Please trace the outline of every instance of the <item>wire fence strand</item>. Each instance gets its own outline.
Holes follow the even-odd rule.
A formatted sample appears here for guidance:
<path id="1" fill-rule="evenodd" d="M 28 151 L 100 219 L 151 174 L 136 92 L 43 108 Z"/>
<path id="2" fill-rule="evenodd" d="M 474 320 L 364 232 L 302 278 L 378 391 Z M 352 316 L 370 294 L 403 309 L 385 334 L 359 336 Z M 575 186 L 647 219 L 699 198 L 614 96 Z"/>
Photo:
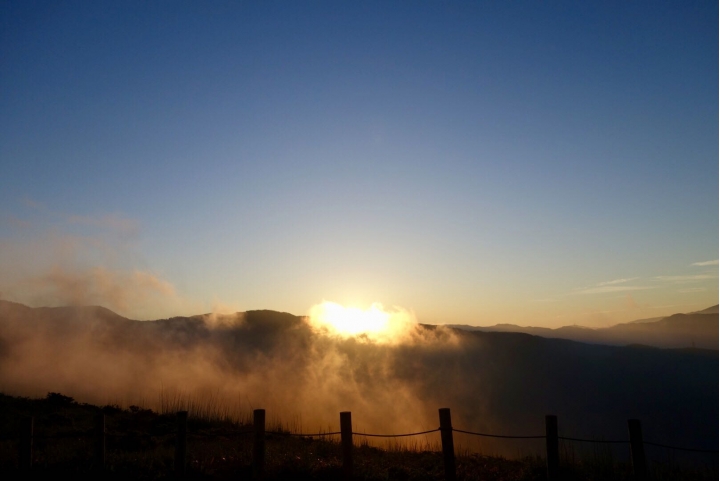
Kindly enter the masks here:
<path id="1" fill-rule="evenodd" d="M 604 444 L 628 444 L 631 442 L 628 440 L 597 440 L 577 438 L 558 436 L 558 440 L 563 440 L 581 442 L 599 443 Z"/>
<path id="2" fill-rule="evenodd" d="M 88 438 L 97 437 L 99 433 L 92 431 L 81 431 L 79 432 L 71 432 L 51 434 L 33 434 L 34 439 L 55 439 Z M 546 435 L 503 435 L 484 433 L 452 428 L 453 432 L 483 437 L 509 439 L 545 439 Z M 387 438 L 396 438 L 423 435 L 441 431 L 441 427 L 430 430 L 410 433 L 394 434 L 383 434 L 351 432 L 356 436 Z M 201 437 L 238 437 L 254 433 L 256 431 L 252 430 L 226 431 L 208 433 L 198 432 L 189 432 L 187 435 Z M 105 432 L 105 436 L 115 438 L 162 438 L 176 435 L 176 433 L 153 434 L 137 433 L 117 433 Z M 689 452 L 718 454 L 720 450 L 691 448 L 667 445 L 644 440 L 644 445 Z M 341 432 L 296 433 L 277 431 L 265 431 L 266 434 L 300 437 L 324 437 L 341 435 Z M 603 444 L 629 444 L 630 440 L 604 440 L 577 438 L 564 436 L 558 436 L 558 440 Z M 7 441 L 19 439 L 18 436 L 6 436 L 0 436 L 0 441 Z"/>
<path id="3" fill-rule="evenodd" d="M 317 437 L 337 435 L 341 434 L 341 432 L 316 433 L 292 433 L 286 432 L 270 431 L 266 431 L 267 434 L 272 434 L 289 436 L 304 437 Z"/>
<path id="4" fill-rule="evenodd" d="M 235 437 L 244 436 L 250 434 L 254 432 L 253 430 L 243 430 L 239 431 L 219 431 L 209 433 L 199 432 L 200 431 L 192 432 L 187 432 L 188 436 L 207 437 L 207 438 L 220 437 Z"/>
<path id="5" fill-rule="evenodd" d="M 167 437 L 176 435 L 176 433 L 172 432 L 171 433 L 157 434 L 135 433 L 105 433 L 106 437 L 119 438 L 152 438 L 150 439 L 158 438 Z"/>
<path id="6" fill-rule="evenodd" d="M 475 432 L 457 429 L 453 427 L 452 431 L 472 435 L 486 437 L 498 438 L 513 439 L 543 439 L 547 436 L 542 435 L 540 436 L 523 436 L 501 435 L 496 435 L 492 434 Z"/>
<path id="7" fill-rule="evenodd" d="M 36 435 L 34 433 L 33 438 L 36 439 L 62 439 L 83 438 L 87 438 L 92 437 L 92 433 L 80 432 L 74 433 L 66 433 L 50 434 L 44 435 L 42 434 Z"/>
<path id="8" fill-rule="evenodd" d="M 412 433 L 398 434 L 379 434 L 363 433 L 353 432 L 352 434 L 354 435 L 372 437 L 379 437 L 388 438 L 403 437 L 414 436 L 426 434 L 435 432 L 440 431 L 440 427 L 435 429 L 426 431 Z"/>
<path id="9" fill-rule="evenodd" d="M 704 449 L 686 448 L 661 444 L 652 442 L 644 441 L 644 444 L 648 445 L 653 446 L 671 449 L 690 452 L 711 453 L 719 454 L 719 450 L 708 450 Z"/>

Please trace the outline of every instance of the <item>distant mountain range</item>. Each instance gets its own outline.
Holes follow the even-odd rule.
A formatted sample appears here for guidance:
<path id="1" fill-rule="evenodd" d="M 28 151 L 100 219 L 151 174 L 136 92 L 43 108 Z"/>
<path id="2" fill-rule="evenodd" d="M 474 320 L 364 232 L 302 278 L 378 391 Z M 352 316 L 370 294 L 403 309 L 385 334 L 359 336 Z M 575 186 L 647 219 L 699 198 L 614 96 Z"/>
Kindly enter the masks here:
<path id="1" fill-rule="evenodd" d="M 719 327 L 718 305 L 700 311 L 684 314 L 674 314 L 670 316 L 638 320 L 605 328 L 591 328 L 579 326 L 567 326 L 554 329 L 538 327 L 524 327 L 512 324 L 499 324 L 487 327 L 463 325 L 448 325 L 451 327 L 468 331 L 525 333 L 548 338 L 564 339 L 588 343 L 624 346 L 637 344 L 663 348 L 698 348 L 718 350 L 719 336 Z"/>
<path id="2" fill-rule="evenodd" d="M 476 326 L 453 324 L 445 325 L 452 328 L 466 331 L 523 333 L 547 338 L 564 339 L 587 343 L 621 346 L 630 345 L 642 345 L 663 348 L 696 348 L 718 350 L 719 344 L 719 306 L 715 305 L 703 310 L 684 314 L 680 313 L 665 317 L 641 319 L 604 328 L 592 328 L 574 325 L 552 329 L 543 327 L 521 326 L 510 324 L 499 324 L 492 326 Z M 99 306 L 44 307 L 32 308 L 19 303 L 0 300 L 0 318 L 22 318 L 24 323 L 46 323 L 51 320 L 55 329 L 66 329 L 75 324 L 100 323 L 105 326 L 138 322 L 124 317 L 106 308 Z M 147 329 L 154 323 L 165 324 L 170 323 L 187 325 L 204 325 L 205 320 L 210 314 L 199 315 L 151 321 L 141 321 Z M 220 319 L 232 319 L 245 313 L 216 316 Z M 256 313 L 265 312 L 279 314 L 274 311 L 251 311 Z"/>

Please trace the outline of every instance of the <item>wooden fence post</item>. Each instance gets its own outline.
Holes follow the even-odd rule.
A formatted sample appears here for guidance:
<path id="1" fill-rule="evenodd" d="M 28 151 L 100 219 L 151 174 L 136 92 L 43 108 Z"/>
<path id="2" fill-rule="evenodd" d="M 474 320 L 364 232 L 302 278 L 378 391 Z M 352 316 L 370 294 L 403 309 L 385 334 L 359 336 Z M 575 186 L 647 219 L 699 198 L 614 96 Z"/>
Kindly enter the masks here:
<path id="1" fill-rule="evenodd" d="M 454 451 L 454 444 L 451 417 L 451 413 L 449 408 L 439 408 L 439 414 L 441 435 L 441 439 L 443 455 L 446 481 L 456 481 L 456 469 Z"/>
<path id="2" fill-rule="evenodd" d="M 104 469 L 106 460 L 106 435 L 105 418 L 105 414 L 101 413 L 96 417 L 96 457 L 99 469 Z"/>
<path id="3" fill-rule="evenodd" d="M 341 440 L 343 459 L 343 479 L 346 481 L 351 481 L 353 474 L 353 448 L 352 427 L 351 412 L 340 412 Z"/>
<path id="4" fill-rule="evenodd" d="M 647 478 L 647 469 L 641 425 L 639 419 L 628 419 L 628 427 L 630 438 L 632 463 L 634 475 L 634 480 L 643 481 Z"/>
<path id="5" fill-rule="evenodd" d="M 21 424 L 20 449 L 20 470 L 29 470 L 32 468 L 33 446 L 33 424 L 34 420 L 32 416 L 24 418 Z"/>
<path id="6" fill-rule="evenodd" d="M 185 474 L 186 462 L 187 440 L 187 427 L 188 411 L 179 411 L 177 414 L 177 427 L 175 451 L 174 467 L 176 476 L 180 477 Z"/>
<path id="7" fill-rule="evenodd" d="M 253 413 L 254 439 L 253 450 L 253 462 L 252 467 L 253 475 L 253 479 L 258 480 L 262 480 L 264 477 L 265 465 L 265 409 L 255 409 Z"/>
<path id="8" fill-rule="evenodd" d="M 554 415 L 546 415 L 545 419 L 546 429 L 546 450 L 547 476 L 549 481 L 556 481 L 559 477 L 559 457 L 558 430 L 557 417 Z"/>

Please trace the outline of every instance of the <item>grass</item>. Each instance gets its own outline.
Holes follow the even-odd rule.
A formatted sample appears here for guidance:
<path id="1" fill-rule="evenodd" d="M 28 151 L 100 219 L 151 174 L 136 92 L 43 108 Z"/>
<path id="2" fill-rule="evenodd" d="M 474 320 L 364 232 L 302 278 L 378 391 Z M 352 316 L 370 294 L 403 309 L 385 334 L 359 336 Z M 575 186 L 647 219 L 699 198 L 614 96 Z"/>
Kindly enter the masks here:
<path id="1" fill-rule="evenodd" d="M 60 474 L 74 479 L 159 480 L 173 478 L 173 467 L 177 410 L 189 410 L 186 478 L 208 480 L 251 479 L 252 435 L 241 434 L 251 428 L 251 412 L 227 408 L 218 400 L 202 401 L 163 392 L 157 411 L 136 406 L 121 407 L 116 405 L 99 406 L 77 403 L 71 398 L 53 392 L 41 400 L 0 395 L 0 471 L 4 479 L 56 479 Z M 283 423 L 273 419 L 266 428 L 281 434 L 266 434 L 266 480 L 322 480 L 342 479 L 342 455 L 337 436 L 327 441 L 286 435 L 300 431 L 300 420 Z M 410 438 L 407 442 L 384 440 L 381 448 L 362 437 L 355 436 L 354 473 L 358 480 L 444 480 L 444 469 L 438 443 L 429 437 Z M 458 480 L 534 481 L 546 479 L 545 462 L 542 457 L 527 455 L 515 460 L 479 454 L 458 446 L 456 463 Z M 602 446 L 580 451 L 568 443 L 561 446 L 561 466 L 565 480 L 631 480 L 631 471 L 627 459 L 617 461 L 610 450 Z M 652 480 L 718 480 L 717 465 L 687 465 L 671 458 L 665 462 L 650 464 Z M 35 433 L 32 477 L 18 471 L 18 435 L 22 418 L 31 415 L 35 418 Z M 101 476 L 95 460 L 93 438 L 77 434 L 92 432 L 98 413 L 106 414 L 106 467 Z"/>

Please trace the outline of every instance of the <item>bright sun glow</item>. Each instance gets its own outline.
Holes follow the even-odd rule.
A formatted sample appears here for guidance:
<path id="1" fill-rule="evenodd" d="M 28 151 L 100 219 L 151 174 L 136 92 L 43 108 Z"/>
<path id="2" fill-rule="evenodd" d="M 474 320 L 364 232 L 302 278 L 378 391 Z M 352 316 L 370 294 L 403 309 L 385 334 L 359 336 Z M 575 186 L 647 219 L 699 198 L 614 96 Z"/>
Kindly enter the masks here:
<path id="1" fill-rule="evenodd" d="M 309 312 L 309 319 L 312 326 L 328 334 L 346 338 L 354 336 L 360 338 L 380 342 L 398 342 L 408 334 L 410 330 L 416 323 L 412 314 L 402 308 L 395 308 L 391 311 L 385 310 L 381 304 L 373 303 L 369 308 L 365 309 L 354 307 L 346 307 L 336 303 L 326 301 L 312 307 Z"/>

